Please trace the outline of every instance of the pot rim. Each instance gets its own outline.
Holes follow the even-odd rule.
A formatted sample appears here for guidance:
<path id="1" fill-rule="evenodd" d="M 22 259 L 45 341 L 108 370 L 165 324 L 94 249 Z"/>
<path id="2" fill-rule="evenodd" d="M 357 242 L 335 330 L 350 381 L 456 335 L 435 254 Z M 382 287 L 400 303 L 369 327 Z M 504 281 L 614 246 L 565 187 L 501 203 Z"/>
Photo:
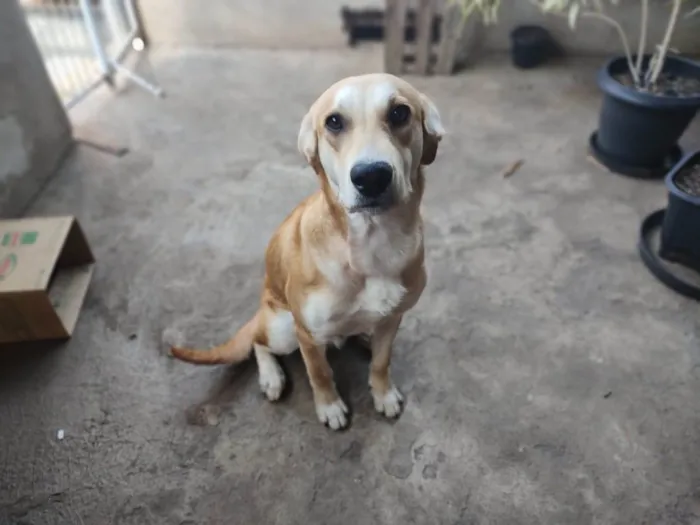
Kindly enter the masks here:
<path id="1" fill-rule="evenodd" d="M 611 69 L 619 69 L 627 70 L 627 58 L 621 54 L 609 59 L 599 70 L 597 76 L 598 85 L 603 92 L 612 97 L 635 105 L 642 106 L 652 109 L 697 109 L 700 105 L 700 94 L 687 97 L 677 97 L 640 92 L 621 84 L 612 77 Z M 696 69 L 700 79 L 700 63 L 684 57 L 674 56 L 668 56 L 665 64 L 674 63 L 685 68 Z M 648 54 L 643 57 L 646 63 L 652 56 Z M 631 57 L 635 60 L 636 56 Z"/>
<path id="2" fill-rule="evenodd" d="M 510 31 L 510 35 L 511 39 L 516 39 L 520 38 L 525 35 L 528 36 L 534 36 L 540 39 L 548 39 L 550 35 L 546 28 L 542 26 L 534 24 L 522 24 L 515 27 Z"/>
<path id="3" fill-rule="evenodd" d="M 692 163 L 696 163 L 700 166 L 700 149 L 696 149 L 685 155 L 668 173 L 665 178 L 665 185 L 670 194 L 684 201 L 696 206 L 700 206 L 700 196 L 693 196 L 681 190 L 676 184 L 674 178 L 683 168 Z"/>

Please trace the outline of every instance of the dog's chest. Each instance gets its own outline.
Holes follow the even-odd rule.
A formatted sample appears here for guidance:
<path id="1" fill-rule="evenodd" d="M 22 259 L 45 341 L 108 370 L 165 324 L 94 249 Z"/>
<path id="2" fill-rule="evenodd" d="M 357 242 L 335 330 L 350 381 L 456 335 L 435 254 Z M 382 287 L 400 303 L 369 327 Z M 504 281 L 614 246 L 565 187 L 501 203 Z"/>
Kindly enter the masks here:
<path id="1" fill-rule="evenodd" d="M 371 334 L 379 321 L 393 312 L 400 304 L 406 292 L 405 288 L 398 279 L 379 277 L 362 278 L 360 283 L 352 283 L 344 289 L 328 288 L 313 292 L 307 299 L 303 311 L 305 322 L 309 330 L 319 342 L 328 342 L 337 337 L 344 337 L 364 333 Z"/>
<path id="2" fill-rule="evenodd" d="M 337 252 L 347 252 L 344 257 L 319 260 L 319 269 L 326 279 L 326 286 L 313 292 L 308 296 L 303 309 L 303 315 L 307 327 L 319 342 L 329 342 L 336 337 L 347 337 L 358 334 L 372 334 L 379 321 L 395 312 L 408 292 L 400 277 L 405 266 L 414 256 L 421 243 L 421 230 L 406 232 L 397 224 L 388 219 L 378 222 L 360 218 L 350 222 L 347 242 L 337 247 Z"/>

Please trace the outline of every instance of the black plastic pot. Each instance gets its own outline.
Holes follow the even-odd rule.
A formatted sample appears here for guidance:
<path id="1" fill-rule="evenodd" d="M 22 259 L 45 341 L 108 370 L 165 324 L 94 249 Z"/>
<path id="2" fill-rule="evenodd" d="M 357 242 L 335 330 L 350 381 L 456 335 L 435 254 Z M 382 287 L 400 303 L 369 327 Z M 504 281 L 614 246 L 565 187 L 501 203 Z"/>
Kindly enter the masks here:
<path id="1" fill-rule="evenodd" d="M 649 176 L 666 175 L 670 158 L 678 149 L 678 142 L 700 107 L 700 94 L 693 96 L 675 96 L 671 93 L 663 95 L 641 92 L 620 83 L 615 77 L 629 71 L 626 57 L 618 57 L 610 60 L 598 73 L 598 84 L 604 95 L 597 132 L 592 147 L 595 157 L 613 171 L 639 177 L 647 169 Z M 674 75 L 700 79 L 700 64 L 680 57 L 668 57 L 663 72 Z M 645 63 L 650 59 L 646 56 Z"/>
<path id="2" fill-rule="evenodd" d="M 551 56 L 553 48 L 553 42 L 549 33 L 543 28 L 539 26 L 518 26 L 510 33 L 511 45 L 511 56 L 513 64 L 517 67 L 523 69 L 528 69 L 536 67 L 542 64 Z"/>
<path id="3" fill-rule="evenodd" d="M 700 165 L 700 149 L 685 157 L 670 171 L 665 180 L 668 193 L 668 203 L 661 232 L 661 242 L 658 255 L 668 261 L 683 265 L 700 273 L 700 197 L 691 195 L 680 189 L 676 179 L 685 168 Z"/>

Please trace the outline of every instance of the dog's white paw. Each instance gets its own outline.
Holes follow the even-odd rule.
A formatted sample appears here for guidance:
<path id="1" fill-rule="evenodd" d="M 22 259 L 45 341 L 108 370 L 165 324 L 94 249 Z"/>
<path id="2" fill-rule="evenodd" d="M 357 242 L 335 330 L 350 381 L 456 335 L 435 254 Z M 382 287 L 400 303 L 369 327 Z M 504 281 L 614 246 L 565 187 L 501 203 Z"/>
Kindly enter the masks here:
<path id="1" fill-rule="evenodd" d="M 348 409 L 343 400 L 339 398 L 335 401 L 328 404 L 316 404 L 316 412 L 321 423 L 326 424 L 333 430 L 338 430 L 346 427 L 348 422 L 347 415 Z"/>
<path id="2" fill-rule="evenodd" d="M 402 409 L 402 405 L 404 400 L 403 396 L 395 386 L 391 386 L 389 390 L 385 394 L 379 395 L 372 392 L 374 401 L 375 409 L 382 414 L 389 418 L 394 418 L 400 415 Z"/>
<path id="3" fill-rule="evenodd" d="M 285 386 L 286 379 L 283 371 L 277 362 L 273 359 L 260 364 L 259 369 L 259 382 L 261 390 L 270 401 L 276 401 L 280 399 Z"/>

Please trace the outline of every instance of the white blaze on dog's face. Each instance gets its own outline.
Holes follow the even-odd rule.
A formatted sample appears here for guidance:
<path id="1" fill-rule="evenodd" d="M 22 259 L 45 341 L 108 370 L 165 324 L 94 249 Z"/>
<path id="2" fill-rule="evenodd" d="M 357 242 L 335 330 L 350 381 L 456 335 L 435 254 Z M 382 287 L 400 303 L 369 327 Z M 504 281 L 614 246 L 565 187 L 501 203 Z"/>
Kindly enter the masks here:
<path id="1" fill-rule="evenodd" d="M 313 105 L 302 123 L 299 135 L 299 149 L 313 166 L 322 168 L 332 190 L 341 204 L 350 212 L 378 213 L 407 200 L 410 196 L 420 166 L 430 164 L 435 158 L 438 143 L 444 132 L 438 111 L 430 100 L 405 81 L 388 74 L 371 74 L 347 78 L 330 87 Z"/>

